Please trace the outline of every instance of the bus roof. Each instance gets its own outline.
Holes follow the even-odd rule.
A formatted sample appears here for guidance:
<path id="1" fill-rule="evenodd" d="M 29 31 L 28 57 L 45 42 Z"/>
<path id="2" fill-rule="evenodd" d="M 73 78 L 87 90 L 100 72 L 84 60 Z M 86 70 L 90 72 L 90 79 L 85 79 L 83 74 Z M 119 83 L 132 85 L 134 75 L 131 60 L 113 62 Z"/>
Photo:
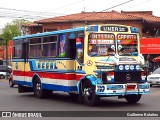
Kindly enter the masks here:
<path id="1" fill-rule="evenodd" d="M 22 36 L 14 37 L 13 40 L 22 39 L 36 37 L 38 37 L 50 35 L 54 35 L 59 34 L 72 32 L 81 31 L 85 29 L 84 27 L 78 27 L 80 28 L 75 28 L 63 30 L 54 31 L 50 32 L 45 32 L 41 33 L 33 34 Z"/>

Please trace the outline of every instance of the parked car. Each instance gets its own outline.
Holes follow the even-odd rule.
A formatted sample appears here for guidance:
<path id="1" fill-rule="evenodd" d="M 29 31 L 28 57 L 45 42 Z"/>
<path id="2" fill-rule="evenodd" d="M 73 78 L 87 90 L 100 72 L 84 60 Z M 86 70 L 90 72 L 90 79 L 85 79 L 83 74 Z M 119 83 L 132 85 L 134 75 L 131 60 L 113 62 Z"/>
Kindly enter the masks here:
<path id="1" fill-rule="evenodd" d="M 8 65 L 9 66 L 4 65 L 0 65 L 0 72 L 6 72 L 10 73 L 12 71 L 12 67 Z"/>
<path id="2" fill-rule="evenodd" d="M 0 79 L 5 79 L 6 77 L 9 78 L 10 74 L 7 72 L 0 72 Z"/>
<path id="3" fill-rule="evenodd" d="M 147 82 L 150 83 L 150 86 L 155 85 L 160 85 L 160 68 L 157 68 L 154 72 L 147 76 Z"/>

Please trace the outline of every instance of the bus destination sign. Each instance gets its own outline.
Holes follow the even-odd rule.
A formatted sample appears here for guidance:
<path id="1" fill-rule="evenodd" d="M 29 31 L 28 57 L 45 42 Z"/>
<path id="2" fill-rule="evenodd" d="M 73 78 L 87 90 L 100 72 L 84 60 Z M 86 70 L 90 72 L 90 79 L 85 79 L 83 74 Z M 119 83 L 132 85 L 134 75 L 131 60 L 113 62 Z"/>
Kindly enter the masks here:
<path id="1" fill-rule="evenodd" d="M 128 32 L 128 28 L 127 27 L 119 26 L 101 26 L 101 31 L 112 32 Z"/>

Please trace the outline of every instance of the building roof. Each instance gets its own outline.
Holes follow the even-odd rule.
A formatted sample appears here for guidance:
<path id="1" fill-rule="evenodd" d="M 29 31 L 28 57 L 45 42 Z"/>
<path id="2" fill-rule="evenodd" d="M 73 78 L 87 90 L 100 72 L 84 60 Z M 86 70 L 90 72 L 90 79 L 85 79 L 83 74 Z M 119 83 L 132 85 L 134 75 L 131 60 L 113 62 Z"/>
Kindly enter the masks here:
<path id="1" fill-rule="evenodd" d="M 27 24 L 23 24 L 22 26 L 27 27 L 36 27 L 40 26 L 41 28 L 42 25 L 35 23 L 25 23 Z"/>
<path id="2" fill-rule="evenodd" d="M 154 16 L 152 13 L 152 11 L 134 11 L 136 12 L 130 11 L 121 11 L 121 13 L 122 13 L 134 16 L 143 18 L 145 21 L 153 23 L 151 22 L 160 22 L 160 17 Z"/>
<path id="3" fill-rule="evenodd" d="M 33 22 L 35 23 L 42 24 L 47 23 L 64 22 L 68 22 L 85 21 L 102 21 L 107 20 L 105 21 L 114 20 L 141 20 L 149 22 L 160 22 L 160 17 L 157 17 L 152 15 L 152 11 L 144 11 L 140 12 L 142 11 L 134 12 L 123 12 L 125 11 L 120 12 L 114 11 L 110 11 L 112 12 L 83 12 L 75 14 L 71 14 L 69 15 L 56 17 L 45 19 L 40 20 Z"/>

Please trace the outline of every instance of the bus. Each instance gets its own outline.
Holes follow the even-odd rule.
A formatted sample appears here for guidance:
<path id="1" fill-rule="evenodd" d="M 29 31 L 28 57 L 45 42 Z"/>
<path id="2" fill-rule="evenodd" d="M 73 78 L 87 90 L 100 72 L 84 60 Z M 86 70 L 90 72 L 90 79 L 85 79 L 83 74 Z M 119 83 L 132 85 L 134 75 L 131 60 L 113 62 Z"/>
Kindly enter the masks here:
<path id="1" fill-rule="evenodd" d="M 146 81 L 146 77 L 144 73 L 144 57 L 140 54 L 139 35 L 139 31 L 136 27 L 114 24 L 100 24 L 96 25 L 90 25 L 82 27 L 41 33 L 33 34 L 23 36 L 13 37 L 13 51 L 12 68 L 13 70 L 11 79 L 18 85 L 18 93 L 33 92 L 36 97 L 40 98 L 44 98 L 49 95 L 54 94 L 51 92 L 57 91 L 66 92 L 73 96 L 77 96 L 80 101 L 84 102 L 84 104 L 92 106 L 100 102 L 100 97 L 109 97 L 116 96 L 119 98 L 125 98 L 127 102 L 132 103 L 138 102 L 141 98 L 142 94 L 149 94 L 150 90 L 150 85 Z"/>

